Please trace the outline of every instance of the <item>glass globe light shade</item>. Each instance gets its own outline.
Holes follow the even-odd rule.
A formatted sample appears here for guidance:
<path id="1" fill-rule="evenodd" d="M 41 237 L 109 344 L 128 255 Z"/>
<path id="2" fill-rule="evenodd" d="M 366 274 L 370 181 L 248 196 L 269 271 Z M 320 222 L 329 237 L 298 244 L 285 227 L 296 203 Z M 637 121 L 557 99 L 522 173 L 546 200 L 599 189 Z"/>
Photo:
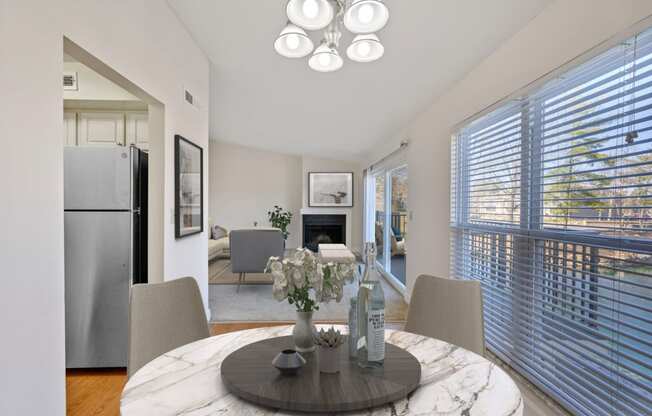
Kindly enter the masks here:
<path id="1" fill-rule="evenodd" d="M 319 13 L 319 3 L 315 0 L 305 0 L 303 3 L 302 7 L 302 11 L 305 16 L 309 19 L 315 19 Z"/>
<path id="2" fill-rule="evenodd" d="M 365 34 L 375 32 L 383 28 L 386 24 L 389 18 L 389 11 L 385 4 L 380 0 L 353 0 L 353 2 L 344 15 L 344 24 L 349 31 L 358 34 Z"/>
<path id="3" fill-rule="evenodd" d="M 320 46 L 316 48 L 308 63 L 311 69 L 320 72 L 331 72 L 339 70 L 343 65 L 343 60 L 336 49 L 327 45 L 324 41 Z"/>
<path id="4" fill-rule="evenodd" d="M 328 26 L 333 19 L 335 11 L 332 4 L 327 0 L 291 0 L 287 2 L 286 13 L 289 20 L 296 25 L 307 30 L 313 31 L 322 29 Z"/>
<path id="5" fill-rule="evenodd" d="M 347 56 L 352 60 L 358 62 L 369 62 L 374 61 L 382 57 L 384 53 L 384 47 L 376 34 L 368 34 L 364 35 L 357 35 L 347 49 Z"/>
<path id="6" fill-rule="evenodd" d="M 371 51 L 371 46 L 369 42 L 367 41 L 362 41 L 357 43 L 355 50 L 356 54 L 361 57 L 368 57 Z"/>
<path id="7" fill-rule="evenodd" d="M 275 50 L 282 56 L 290 58 L 300 58 L 308 55 L 313 51 L 314 45 L 303 29 L 289 22 L 277 38 L 274 44 Z"/>

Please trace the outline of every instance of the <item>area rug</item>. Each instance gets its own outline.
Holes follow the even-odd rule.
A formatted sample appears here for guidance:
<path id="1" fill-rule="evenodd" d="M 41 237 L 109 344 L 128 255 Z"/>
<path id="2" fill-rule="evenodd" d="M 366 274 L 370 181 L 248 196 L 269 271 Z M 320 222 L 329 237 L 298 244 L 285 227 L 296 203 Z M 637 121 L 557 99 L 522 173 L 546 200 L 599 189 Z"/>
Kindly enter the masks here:
<path id="1" fill-rule="evenodd" d="M 242 321 L 293 321 L 296 316 L 294 308 L 286 302 L 277 302 L 272 296 L 272 286 L 265 284 L 247 284 L 241 286 L 239 292 L 236 292 L 237 284 L 209 284 L 209 304 L 211 312 L 211 320 L 215 322 Z M 321 305 L 320 310 L 315 312 L 314 321 L 339 321 L 344 322 L 348 320 L 348 313 L 351 296 L 357 296 L 357 284 L 350 284 L 345 287 L 343 300 L 339 303 L 333 302 Z M 402 295 L 382 279 L 386 306 L 386 322 L 401 322 L 405 320 L 407 312 L 407 306 Z M 246 275 L 248 280 L 250 275 Z"/>
<path id="2" fill-rule="evenodd" d="M 237 285 L 239 276 L 240 275 L 231 271 L 231 263 L 229 259 L 218 259 L 209 263 L 209 285 Z M 271 285 L 273 281 L 271 274 L 259 273 L 247 273 L 243 285 Z"/>

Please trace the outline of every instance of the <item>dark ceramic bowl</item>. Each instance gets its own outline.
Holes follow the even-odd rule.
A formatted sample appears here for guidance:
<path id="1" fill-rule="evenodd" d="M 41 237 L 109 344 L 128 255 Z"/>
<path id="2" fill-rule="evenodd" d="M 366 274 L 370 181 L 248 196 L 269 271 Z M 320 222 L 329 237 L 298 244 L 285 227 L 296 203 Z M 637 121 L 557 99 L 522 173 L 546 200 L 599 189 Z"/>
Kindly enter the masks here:
<path id="1" fill-rule="evenodd" d="M 296 351 L 291 349 L 288 349 L 281 352 L 273 359 L 272 364 L 275 367 L 284 375 L 295 375 L 298 371 L 307 361 Z"/>

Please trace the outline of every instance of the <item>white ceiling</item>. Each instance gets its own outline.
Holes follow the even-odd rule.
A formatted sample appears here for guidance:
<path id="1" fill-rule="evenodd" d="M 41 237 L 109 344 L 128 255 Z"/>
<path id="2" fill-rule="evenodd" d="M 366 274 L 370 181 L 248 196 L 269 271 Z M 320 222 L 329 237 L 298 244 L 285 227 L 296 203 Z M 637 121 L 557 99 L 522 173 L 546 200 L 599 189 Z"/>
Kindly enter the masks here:
<path id="1" fill-rule="evenodd" d="M 541 11 L 550 0 L 385 0 L 391 12 L 389 24 L 378 34 L 385 47 L 385 55 L 381 60 L 366 64 L 355 63 L 345 58 L 344 69 L 334 73 L 316 73 L 307 67 L 307 58 L 287 59 L 276 54 L 272 44 L 287 20 L 284 14 L 285 0 L 167 0 L 212 62 L 211 74 L 210 139 L 265 149 L 345 159 L 355 159 L 365 154 L 376 143 L 395 135 L 437 96 L 451 86 Z M 342 55 L 352 36 L 345 34 L 339 50 Z M 319 33 L 311 33 L 312 42 L 319 44 Z"/>

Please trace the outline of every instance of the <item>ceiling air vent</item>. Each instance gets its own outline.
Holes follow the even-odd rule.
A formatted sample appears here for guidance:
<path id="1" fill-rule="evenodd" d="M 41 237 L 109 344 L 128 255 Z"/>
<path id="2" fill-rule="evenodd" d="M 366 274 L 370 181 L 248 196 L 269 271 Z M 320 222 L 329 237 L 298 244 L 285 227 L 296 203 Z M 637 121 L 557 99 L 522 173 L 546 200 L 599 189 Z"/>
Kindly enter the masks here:
<path id="1" fill-rule="evenodd" d="M 63 76 L 63 89 L 66 90 L 78 90 L 77 75 L 77 73 L 75 72 L 64 71 Z"/>

